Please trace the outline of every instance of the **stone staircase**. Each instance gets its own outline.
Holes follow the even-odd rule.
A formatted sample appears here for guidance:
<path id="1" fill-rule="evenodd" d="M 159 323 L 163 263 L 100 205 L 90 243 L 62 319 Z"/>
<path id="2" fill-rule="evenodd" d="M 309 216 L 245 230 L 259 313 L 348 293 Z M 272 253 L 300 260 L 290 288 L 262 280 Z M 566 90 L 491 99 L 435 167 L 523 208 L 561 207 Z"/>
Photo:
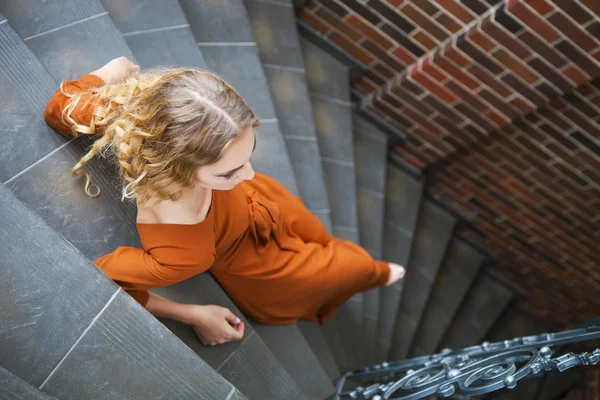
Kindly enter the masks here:
<path id="1" fill-rule="evenodd" d="M 360 113 L 351 99 L 349 66 L 313 42 L 298 35 L 292 0 L 225 0 L 217 2 L 193 0 L 101 0 L 37 2 L 30 0 L 6 0 L 0 3 L 0 128 L 3 138 L 0 144 L 0 258 L 3 267 L 0 279 L 0 381 L 15 389 L 6 398 L 25 398 L 95 399 L 153 398 L 178 399 L 326 399 L 334 393 L 334 382 L 343 372 L 388 360 L 429 354 L 448 346 L 458 347 L 480 343 L 517 294 L 481 269 L 486 256 L 457 235 L 459 219 L 427 195 L 426 180 L 407 171 L 387 156 L 388 136 L 370 116 Z M 268 326 L 245 318 L 245 339 L 214 347 L 201 345 L 190 328 L 171 320 L 156 320 L 90 262 L 122 245 L 141 247 L 135 225 L 135 206 L 121 201 L 115 166 L 98 156 L 87 167 L 103 191 L 97 200 L 84 195 L 81 179 L 71 179 L 70 170 L 92 142 L 88 137 L 67 138 L 51 130 L 43 121 L 43 109 L 60 82 L 88 73 L 113 58 L 125 55 L 145 68 L 163 65 L 195 67 L 215 71 L 236 88 L 262 119 L 252 166 L 284 183 L 337 236 L 360 243 L 372 256 L 407 266 L 407 277 L 396 285 L 355 295 L 323 326 L 302 320 L 296 325 Z M 153 292 L 179 302 L 220 305 L 242 314 L 211 275 L 207 273 Z"/>

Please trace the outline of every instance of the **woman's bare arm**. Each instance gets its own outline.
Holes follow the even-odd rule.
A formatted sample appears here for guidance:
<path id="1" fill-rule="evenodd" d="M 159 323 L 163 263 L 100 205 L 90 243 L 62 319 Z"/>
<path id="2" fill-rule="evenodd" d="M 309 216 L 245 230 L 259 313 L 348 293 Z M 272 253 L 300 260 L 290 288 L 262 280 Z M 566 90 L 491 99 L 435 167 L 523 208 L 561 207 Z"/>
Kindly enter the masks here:
<path id="1" fill-rule="evenodd" d="M 128 76 L 133 75 L 139 72 L 140 67 L 125 57 L 119 57 L 112 60 L 100 68 L 90 73 L 97 76 L 99 76 L 106 84 L 117 82 Z"/>
<path id="2" fill-rule="evenodd" d="M 213 345 L 222 344 L 234 340 L 242 340 L 244 332 L 244 323 L 226 308 L 214 305 L 181 304 L 150 292 L 148 301 L 146 304 L 146 309 L 155 316 L 173 319 L 182 323 L 192 326 L 196 334 L 202 343 L 206 345 Z"/>

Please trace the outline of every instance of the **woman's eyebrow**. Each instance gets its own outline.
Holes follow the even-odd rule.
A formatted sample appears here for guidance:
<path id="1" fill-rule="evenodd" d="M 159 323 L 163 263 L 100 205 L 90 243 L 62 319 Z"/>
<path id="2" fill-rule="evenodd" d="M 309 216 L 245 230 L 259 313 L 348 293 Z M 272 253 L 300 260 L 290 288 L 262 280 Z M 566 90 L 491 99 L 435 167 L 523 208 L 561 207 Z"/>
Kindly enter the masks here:
<path id="1" fill-rule="evenodd" d="M 243 165 L 239 167 L 238 167 L 224 173 L 218 174 L 216 175 L 219 176 L 225 176 L 235 172 L 243 167 Z M 256 145 L 256 133 L 254 136 L 254 145 L 253 152 Z"/>

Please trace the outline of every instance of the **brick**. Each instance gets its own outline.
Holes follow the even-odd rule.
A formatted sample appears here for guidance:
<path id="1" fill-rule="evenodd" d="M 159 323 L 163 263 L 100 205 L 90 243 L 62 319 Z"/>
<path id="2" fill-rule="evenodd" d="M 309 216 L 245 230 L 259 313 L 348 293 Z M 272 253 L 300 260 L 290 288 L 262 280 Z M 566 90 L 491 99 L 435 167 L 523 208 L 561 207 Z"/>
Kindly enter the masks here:
<path id="1" fill-rule="evenodd" d="M 364 75 L 376 83 L 380 86 L 384 85 L 390 78 L 394 76 L 394 73 L 380 63 L 376 61 L 370 68 L 368 72 Z"/>
<path id="2" fill-rule="evenodd" d="M 411 106 L 417 110 L 428 118 L 436 111 L 426 103 L 414 97 L 414 95 L 408 91 L 403 91 L 401 86 L 397 86 L 391 90 L 390 96 Z"/>
<path id="3" fill-rule="evenodd" d="M 587 186 L 588 182 L 586 177 L 580 174 L 574 170 L 566 164 L 562 162 L 557 163 L 552 166 L 559 170 L 563 174 L 567 176 L 574 182 L 580 186 L 584 187 Z"/>
<path id="4" fill-rule="evenodd" d="M 502 76 L 501 81 L 511 87 L 519 94 L 528 100 L 535 105 L 540 105 L 546 102 L 548 100 L 540 92 L 534 89 L 522 82 L 521 80 L 510 74 Z"/>
<path id="5" fill-rule="evenodd" d="M 373 25 L 377 25 L 381 22 L 381 18 L 373 12 L 371 8 L 367 7 L 360 3 L 356 0 L 343 0 L 343 2 L 346 6 L 354 11 L 365 19 Z"/>
<path id="6" fill-rule="evenodd" d="M 546 120 L 550 122 L 556 126 L 563 131 L 567 131 L 571 129 L 572 125 L 561 115 L 556 113 L 548 107 L 545 107 L 538 110 L 538 113 Z"/>
<path id="7" fill-rule="evenodd" d="M 370 103 L 369 109 L 372 110 L 386 119 L 390 119 L 395 122 L 403 128 L 410 128 L 413 124 L 407 120 L 402 116 L 400 115 L 394 110 L 386 105 L 382 102 L 374 98 L 371 104 Z"/>
<path id="8" fill-rule="evenodd" d="M 422 102 L 428 105 L 437 111 L 446 118 L 453 124 L 458 124 L 462 122 L 463 118 L 445 104 L 441 102 L 434 97 L 430 95 L 423 97 Z"/>
<path id="9" fill-rule="evenodd" d="M 342 6 L 334 0 L 319 0 L 319 3 L 330 10 L 340 18 L 340 19 L 344 17 L 348 14 L 348 10 Z"/>
<path id="10" fill-rule="evenodd" d="M 487 109 L 484 113 L 485 116 L 496 125 L 496 128 L 500 128 L 504 126 L 509 123 L 510 123 L 510 119 L 504 115 L 497 112 L 491 109 Z"/>
<path id="11" fill-rule="evenodd" d="M 426 57 L 421 64 L 422 70 L 424 72 L 439 82 L 443 82 L 451 78 L 446 73 L 437 68 L 437 66 L 433 65 L 431 57 Z"/>
<path id="12" fill-rule="evenodd" d="M 320 8 L 316 13 L 316 15 L 325 21 L 330 25 L 346 36 L 353 41 L 357 42 L 362 39 L 362 35 L 347 24 L 345 21 L 341 20 L 339 16 L 335 14 L 327 8 Z"/>
<path id="13" fill-rule="evenodd" d="M 390 92 L 385 92 L 379 96 L 378 96 L 381 100 L 386 102 L 386 103 L 400 111 L 401 111 L 405 108 L 404 99 L 401 99 Z"/>
<path id="14" fill-rule="evenodd" d="M 455 64 L 460 67 L 465 67 L 471 64 L 471 60 L 456 46 L 456 40 L 454 40 L 446 44 L 441 53 L 446 58 L 450 60 Z"/>
<path id="15" fill-rule="evenodd" d="M 452 18 L 448 16 L 449 15 L 444 12 L 436 17 L 436 21 L 447 30 L 454 34 L 461 30 L 463 26 L 458 23 Z M 428 14 L 431 15 L 433 14 Z"/>
<path id="16" fill-rule="evenodd" d="M 407 17 L 402 11 L 398 11 L 397 9 L 389 7 L 386 3 L 380 0 L 370 0 L 367 4 L 368 6 L 376 11 L 386 19 L 394 26 L 409 34 L 414 31 L 416 27 Z"/>
<path id="17" fill-rule="evenodd" d="M 377 85 L 367 78 L 363 77 L 359 77 L 358 79 L 353 82 L 353 86 L 358 89 L 362 92 L 366 94 L 372 93 L 378 89 Z"/>
<path id="18" fill-rule="evenodd" d="M 461 69 L 457 68 L 454 64 L 450 62 L 443 56 L 437 53 L 433 57 L 433 63 L 452 77 L 460 82 L 468 88 L 474 90 L 480 87 L 479 83 L 468 75 Z"/>
<path id="19" fill-rule="evenodd" d="M 435 24 L 425 15 L 421 11 L 414 7 L 410 3 L 406 3 L 399 11 L 413 21 L 419 26 L 438 40 L 443 41 L 450 35 Z"/>
<path id="20" fill-rule="evenodd" d="M 462 51 L 467 55 L 473 60 L 491 73 L 495 75 L 499 74 L 503 72 L 503 68 L 487 54 L 472 44 L 467 40 L 466 35 L 463 34 L 458 37 L 456 41 L 456 47 Z"/>
<path id="21" fill-rule="evenodd" d="M 374 29 L 359 16 L 354 13 L 350 13 L 346 18 L 346 22 L 381 46 L 385 49 L 390 49 L 394 47 L 394 44 L 389 40 L 384 37 L 381 33 Z M 403 62 L 406 64 L 408 62 Z"/>
<path id="22" fill-rule="evenodd" d="M 425 50 L 411 39 L 406 36 L 406 34 L 395 27 L 385 22 L 380 28 L 382 32 L 389 36 L 389 37 L 406 50 L 413 54 L 414 56 L 419 57 L 425 54 Z"/>
<path id="23" fill-rule="evenodd" d="M 576 142 L 569 139 L 569 135 L 567 135 L 563 132 L 559 132 L 558 130 L 554 129 L 554 127 L 545 123 L 540 125 L 540 129 L 558 143 L 559 143 L 568 150 L 571 151 L 575 150 L 578 147 Z"/>
<path id="24" fill-rule="evenodd" d="M 583 97 L 585 97 L 589 100 L 594 97 L 596 96 L 600 96 L 600 92 L 596 91 L 596 90 L 591 84 L 587 83 L 585 84 L 580 86 L 576 88 L 575 92 Z"/>
<path id="25" fill-rule="evenodd" d="M 517 154 L 504 144 L 500 142 L 496 142 L 494 146 L 493 151 L 498 153 L 501 157 L 505 159 L 513 165 L 520 169 L 523 174 L 529 167 L 528 163 L 520 157 Z"/>
<path id="26" fill-rule="evenodd" d="M 509 120 L 513 120 L 519 115 L 517 111 L 508 104 L 504 102 L 500 99 L 493 93 L 486 88 L 484 88 L 476 94 L 483 99 L 491 105 Z"/>
<path id="27" fill-rule="evenodd" d="M 387 52 L 370 39 L 367 39 L 362 42 L 362 46 L 365 50 L 374 55 L 377 59 L 385 64 L 391 69 L 396 72 L 400 72 L 404 69 L 404 65 L 398 62 L 395 57 L 393 57 Z"/>
<path id="28" fill-rule="evenodd" d="M 562 40 L 554 45 L 557 50 L 563 54 L 575 64 L 579 66 L 585 72 L 592 77 L 600 76 L 600 69 L 586 54 L 581 52 L 578 48 L 572 45 L 568 40 Z"/>
<path id="29" fill-rule="evenodd" d="M 480 99 L 468 91 L 452 80 L 449 80 L 445 85 L 445 87 L 452 92 L 459 98 L 465 102 L 470 105 L 476 110 L 483 112 L 488 109 L 489 105 L 480 101 Z"/>
<path id="30" fill-rule="evenodd" d="M 557 12 L 548 18 L 548 21 L 554 25 L 561 32 L 586 52 L 590 52 L 594 50 L 598 47 L 598 43 L 592 39 L 586 31 L 581 29 L 561 13 Z"/>
<path id="31" fill-rule="evenodd" d="M 525 30 L 518 35 L 519 39 L 537 54 L 557 68 L 563 68 L 568 62 L 566 58 L 553 47 L 543 40 L 540 39 L 529 31 Z M 523 59 L 529 58 L 528 57 L 520 57 Z"/>
<path id="32" fill-rule="evenodd" d="M 436 42 L 424 31 L 420 29 L 414 33 L 412 34 L 413 39 L 420 43 L 425 49 L 430 50 L 431 50 L 437 47 L 437 42 Z"/>
<path id="33" fill-rule="evenodd" d="M 506 7 L 509 6 L 508 4 L 503 7 L 497 9 L 493 17 L 498 23 L 511 33 L 516 34 L 524 29 L 523 25 L 509 13 L 507 11 Z"/>
<path id="34" fill-rule="evenodd" d="M 553 3 L 560 8 L 580 25 L 583 25 L 592 20 L 593 16 L 581 6 L 578 2 L 570 0 L 553 0 Z"/>
<path id="35" fill-rule="evenodd" d="M 594 123 L 588 118 L 579 114 L 579 113 L 573 110 L 569 110 L 562 114 L 582 129 L 585 133 L 593 138 L 600 139 L 600 126 Z M 591 142 L 583 142 L 589 149 L 599 155 L 600 155 L 600 146 Z"/>
<path id="36" fill-rule="evenodd" d="M 549 13 L 555 10 L 553 6 L 549 4 L 547 0 L 525 0 L 525 4 L 526 3 L 534 9 L 541 15 L 544 16 Z M 557 0 L 553 0 L 554 3 L 557 3 Z M 571 1 L 567 0 L 567 2 L 571 3 Z"/>
<path id="37" fill-rule="evenodd" d="M 375 58 L 362 49 L 357 46 L 346 38 L 337 32 L 333 32 L 328 36 L 331 40 L 343 48 L 343 49 L 366 65 L 368 65 L 375 61 Z"/>
<path id="38" fill-rule="evenodd" d="M 436 3 L 441 7 L 447 10 L 451 14 L 453 15 L 464 23 L 467 24 L 471 22 L 476 18 L 475 15 L 468 10 L 459 3 L 453 0 L 436 0 Z"/>
<path id="39" fill-rule="evenodd" d="M 573 65 L 568 65 L 561 70 L 562 73 L 573 82 L 575 87 L 582 85 L 588 81 L 587 75 L 577 67 Z"/>
<path id="40" fill-rule="evenodd" d="M 424 169 L 426 165 L 423 161 L 417 158 L 410 154 L 403 154 L 402 156 L 406 162 L 420 170 Z"/>
<path id="41" fill-rule="evenodd" d="M 511 96 L 514 92 L 512 90 L 508 89 L 506 85 L 499 81 L 491 74 L 487 71 L 476 64 L 472 64 L 467 67 L 467 71 L 478 78 L 482 83 L 489 87 L 497 93 L 504 98 Z"/>
<path id="42" fill-rule="evenodd" d="M 507 32 L 492 20 L 491 15 L 482 20 L 481 26 L 481 30 L 514 54 L 521 59 L 526 59 L 533 53 L 512 35 Z M 524 34 L 526 31 L 525 29 L 520 35 Z"/>
<path id="43" fill-rule="evenodd" d="M 539 81 L 540 77 L 525 64 L 524 64 L 509 53 L 500 48 L 490 54 L 495 58 L 507 68 L 512 71 L 518 76 L 526 82 L 530 84 L 534 84 L 535 82 Z"/>
<path id="44" fill-rule="evenodd" d="M 405 89 L 417 96 L 419 96 L 425 93 L 426 93 L 424 89 L 418 85 L 417 85 L 410 81 L 405 77 L 395 84 L 397 85 L 395 86 L 400 86 Z"/>
<path id="45" fill-rule="evenodd" d="M 438 135 L 429 136 L 434 140 L 437 140 L 441 134 L 442 129 L 438 126 L 429 122 L 424 116 L 417 112 L 409 108 L 408 108 L 403 111 L 407 117 L 418 123 L 418 125 L 422 127 L 430 132 L 438 132 Z"/>
<path id="46" fill-rule="evenodd" d="M 394 56 L 406 65 L 410 65 L 416 61 L 416 59 L 414 55 L 410 54 L 402 48 L 398 47 L 391 51 L 391 52 Z"/>
<path id="47" fill-rule="evenodd" d="M 440 86 L 420 72 L 413 67 L 410 72 L 408 77 L 413 80 L 417 82 L 424 88 L 432 93 L 440 99 L 445 102 L 451 104 L 456 102 L 458 98 Z"/>
<path id="48" fill-rule="evenodd" d="M 425 15 L 429 15 L 432 16 L 439 12 L 441 10 L 430 0 L 413 0 L 412 3 L 423 11 Z"/>
<path id="49" fill-rule="evenodd" d="M 462 3 L 471 10 L 478 15 L 480 15 L 488 11 L 488 4 L 484 3 L 486 2 L 482 0 L 463 0 Z"/>
<path id="50" fill-rule="evenodd" d="M 478 46 L 484 51 L 488 52 L 497 47 L 498 43 L 489 39 L 486 35 L 476 29 L 472 28 L 467 33 L 468 39 L 473 43 Z"/>
<path id="51" fill-rule="evenodd" d="M 305 8 L 304 8 L 299 11 L 298 18 L 305 22 L 313 28 L 322 33 L 322 34 L 326 34 L 331 31 L 332 27 L 321 19 L 317 17 Z"/>
<path id="52" fill-rule="evenodd" d="M 482 129 L 485 134 L 488 134 L 495 129 L 495 126 L 492 124 L 485 118 L 480 114 L 468 107 L 463 103 L 458 103 L 454 105 L 454 108 L 467 117 L 471 121 L 477 125 Z"/>
<path id="53" fill-rule="evenodd" d="M 552 43 L 561 38 L 561 34 L 546 21 L 537 14 L 519 2 L 516 2 L 508 11 L 526 25 L 530 29 L 535 32 L 548 42 Z"/>
<path id="54" fill-rule="evenodd" d="M 562 98 L 569 103 L 570 107 L 576 110 L 581 114 L 585 116 L 590 119 L 595 118 L 598 114 L 598 110 L 593 107 L 579 96 L 576 95 L 575 92 L 572 92 Z"/>

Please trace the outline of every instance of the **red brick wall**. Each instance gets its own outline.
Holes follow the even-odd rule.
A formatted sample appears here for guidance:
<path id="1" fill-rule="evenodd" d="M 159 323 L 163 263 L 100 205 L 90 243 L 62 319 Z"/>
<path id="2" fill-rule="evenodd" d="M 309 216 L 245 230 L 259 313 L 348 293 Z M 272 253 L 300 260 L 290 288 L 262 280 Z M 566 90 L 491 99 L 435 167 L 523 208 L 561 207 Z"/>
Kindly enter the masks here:
<path id="1" fill-rule="evenodd" d="M 418 169 L 435 169 L 439 178 L 431 188 L 459 210 L 472 216 L 473 224 L 486 246 L 502 255 L 506 261 L 498 266 L 498 272 L 529 290 L 531 295 L 521 303 L 522 308 L 551 324 L 567 328 L 600 313 L 600 144 L 600 0 L 513 0 L 507 1 L 457 0 L 313 0 L 298 12 L 298 17 L 366 66 L 367 72 L 352 85 L 367 96 L 367 107 L 407 133 L 408 139 L 393 150 Z"/>

